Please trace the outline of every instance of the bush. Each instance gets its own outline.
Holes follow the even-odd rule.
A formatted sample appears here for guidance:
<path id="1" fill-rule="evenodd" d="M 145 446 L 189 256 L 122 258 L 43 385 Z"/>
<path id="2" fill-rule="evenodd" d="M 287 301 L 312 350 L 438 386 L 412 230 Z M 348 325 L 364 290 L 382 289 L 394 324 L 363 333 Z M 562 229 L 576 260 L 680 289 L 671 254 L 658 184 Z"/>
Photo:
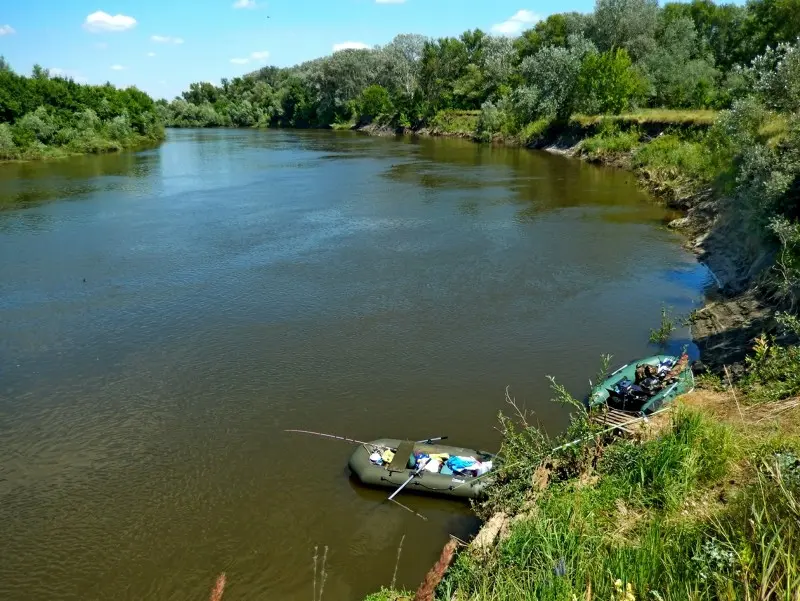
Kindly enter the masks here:
<path id="1" fill-rule="evenodd" d="M 566 120 L 572 114 L 575 104 L 575 95 L 583 61 L 586 56 L 597 52 L 593 44 L 581 36 L 571 35 L 568 39 L 568 47 L 559 47 L 545 46 L 535 54 L 524 59 L 519 68 L 525 84 L 518 91 L 516 102 L 519 123 L 529 122 L 544 117 Z"/>
<path id="2" fill-rule="evenodd" d="M 130 138 L 134 134 L 126 114 L 119 116 L 115 117 L 107 124 L 106 128 L 108 137 L 112 140 L 123 142 Z"/>
<path id="3" fill-rule="evenodd" d="M 362 122 L 371 122 L 379 116 L 392 113 L 393 109 L 388 90 L 382 86 L 378 85 L 371 85 L 364 89 L 356 102 L 357 112 Z"/>
<path id="4" fill-rule="evenodd" d="M 0 123 L 0 160 L 8 160 L 16 157 L 16 146 L 14 142 L 11 126 L 7 123 Z"/>
<path id="5" fill-rule="evenodd" d="M 602 113 L 618 114 L 628 108 L 644 95 L 645 88 L 644 83 L 633 67 L 628 53 L 624 48 L 598 54 L 594 53 L 587 54 L 582 63 L 577 84 L 578 110 L 591 114 Z"/>
<path id="6" fill-rule="evenodd" d="M 506 117 L 495 104 L 490 101 L 486 101 L 481 107 L 481 111 L 478 120 L 476 130 L 477 137 L 483 141 L 488 141 L 492 139 L 492 135 L 500 131 L 506 119 Z"/>
<path id="7" fill-rule="evenodd" d="M 794 44 L 780 43 L 776 48 L 767 48 L 765 52 L 753 60 L 752 65 L 748 71 L 749 79 L 753 81 L 755 90 L 767 105 L 778 110 L 789 112 L 800 110 L 800 39 Z"/>
<path id="8" fill-rule="evenodd" d="M 796 345 L 779 345 L 774 340 L 763 335 L 756 339 L 752 354 L 746 358 L 747 371 L 745 377 L 740 382 L 749 399 L 755 402 L 771 401 L 780 400 L 800 393 L 800 348 Z"/>
<path id="9" fill-rule="evenodd" d="M 769 228 L 778 240 L 779 244 L 778 254 L 773 269 L 776 275 L 778 296 L 779 300 L 793 307 L 800 294 L 800 224 L 796 221 L 791 221 L 781 215 L 771 219 Z M 795 323 L 794 334 L 800 336 L 800 328 Z"/>

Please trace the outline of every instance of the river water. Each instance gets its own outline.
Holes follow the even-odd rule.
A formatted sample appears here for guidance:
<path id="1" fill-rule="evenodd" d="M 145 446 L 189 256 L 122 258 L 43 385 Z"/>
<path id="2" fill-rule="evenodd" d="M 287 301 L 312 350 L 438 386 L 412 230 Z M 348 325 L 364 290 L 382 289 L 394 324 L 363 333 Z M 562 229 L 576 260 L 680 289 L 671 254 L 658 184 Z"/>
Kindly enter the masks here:
<path id="1" fill-rule="evenodd" d="M 353 600 L 392 581 L 399 544 L 404 537 L 396 583 L 415 588 L 451 533 L 466 538 L 477 527 L 467 504 L 406 494 L 402 501 L 428 521 L 383 501 L 388 492 L 363 488 L 349 478 L 346 464 L 351 448 L 347 443 L 283 432 L 291 427 L 365 438 L 449 436 L 452 444 L 497 449 L 496 419 L 507 388 L 553 434 L 567 423 L 566 409 L 551 402 L 546 375 L 554 375 L 579 396 L 606 352 L 620 362 L 655 351 L 646 341 L 664 303 L 684 313 L 700 300 L 709 275 L 663 225 L 670 216 L 637 188 L 630 174 L 539 152 L 476 145 L 460 140 L 371 138 L 347 132 L 172 131 L 160 149 L 0 167 L 0 345 L 0 597 L 5 600 L 206 599 L 218 573 L 227 573 L 225 601 L 262 599 L 307 600 L 312 596 L 314 548 L 327 555 L 323 600 Z M 681 327 L 671 349 L 679 349 L 688 335 Z"/>

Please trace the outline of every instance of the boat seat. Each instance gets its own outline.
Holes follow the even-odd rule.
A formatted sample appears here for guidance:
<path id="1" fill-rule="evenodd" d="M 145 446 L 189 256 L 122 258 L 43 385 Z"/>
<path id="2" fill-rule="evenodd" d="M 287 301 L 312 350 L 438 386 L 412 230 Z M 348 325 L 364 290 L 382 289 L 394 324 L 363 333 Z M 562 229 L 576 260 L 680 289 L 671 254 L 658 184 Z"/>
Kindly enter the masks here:
<path id="1" fill-rule="evenodd" d="M 399 445 L 395 454 L 387 469 L 390 471 L 405 471 L 408 467 L 408 462 L 414 448 L 414 441 L 402 441 Z"/>

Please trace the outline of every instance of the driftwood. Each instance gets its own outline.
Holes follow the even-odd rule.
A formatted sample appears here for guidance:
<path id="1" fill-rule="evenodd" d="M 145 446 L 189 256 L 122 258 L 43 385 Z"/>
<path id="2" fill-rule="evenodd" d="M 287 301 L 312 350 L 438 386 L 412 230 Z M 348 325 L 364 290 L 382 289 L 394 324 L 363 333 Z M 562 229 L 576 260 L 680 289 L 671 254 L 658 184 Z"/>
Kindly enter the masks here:
<path id="1" fill-rule="evenodd" d="M 429 571 L 416 593 L 413 601 L 434 601 L 436 589 L 443 578 L 447 570 L 454 560 L 456 549 L 458 545 L 458 541 L 452 538 L 444 547 L 438 561 Z"/>

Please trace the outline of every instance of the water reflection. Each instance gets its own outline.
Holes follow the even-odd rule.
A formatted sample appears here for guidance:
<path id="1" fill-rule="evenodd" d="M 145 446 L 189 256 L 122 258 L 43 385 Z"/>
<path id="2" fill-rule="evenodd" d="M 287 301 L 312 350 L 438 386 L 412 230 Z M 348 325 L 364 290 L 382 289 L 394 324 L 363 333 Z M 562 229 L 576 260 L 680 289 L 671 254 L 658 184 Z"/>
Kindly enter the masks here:
<path id="1" fill-rule="evenodd" d="M 119 178 L 132 178 L 126 185 L 129 190 L 148 193 L 135 181 L 150 178 L 159 163 L 158 150 L 136 152 L 130 151 L 100 155 L 88 155 L 52 161 L 35 161 L 0 164 L 0 210 L 22 207 L 56 199 L 65 200 L 88 197 L 92 193 L 120 188 Z"/>

